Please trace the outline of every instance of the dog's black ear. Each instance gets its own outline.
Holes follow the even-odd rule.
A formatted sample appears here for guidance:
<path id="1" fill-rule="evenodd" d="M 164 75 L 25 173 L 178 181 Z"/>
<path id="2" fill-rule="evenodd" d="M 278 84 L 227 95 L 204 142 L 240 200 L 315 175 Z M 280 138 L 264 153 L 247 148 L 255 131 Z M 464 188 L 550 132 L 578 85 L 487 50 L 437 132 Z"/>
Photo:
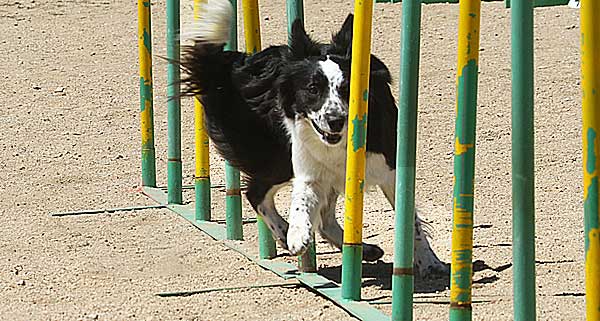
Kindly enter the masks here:
<path id="1" fill-rule="evenodd" d="M 349 57 L 351 54 L 351 49 L 353 33 L 353 14 L 349 14 L 345 20 L 341 28 L 332 38 L 331 47 L 330 51 L 335 54 L 347 56 Z"/>
<path id="2" fill-rule="evenodd" d="M 293 58 L 298 59 L 302 59 L 306 58 L 310 56 L 318 56 L 321 54 L 320 45 L 309 37 L 305 30 L 302 22 L 300 19 L 296 19 L 293 23 L 290 38 L 290 46 Z"/>

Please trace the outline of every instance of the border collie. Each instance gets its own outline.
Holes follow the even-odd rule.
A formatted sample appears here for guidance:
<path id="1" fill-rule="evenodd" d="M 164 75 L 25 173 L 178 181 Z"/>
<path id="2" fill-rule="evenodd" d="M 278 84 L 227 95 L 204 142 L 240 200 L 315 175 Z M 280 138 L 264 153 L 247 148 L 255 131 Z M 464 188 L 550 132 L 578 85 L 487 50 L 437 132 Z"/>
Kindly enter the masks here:
<path id="1" fill-rule="evenodd" d="M 223 157 L 243 172 L 247 181 L 247 199 L 269 227 L 277 241 L 293 255 L 300 255 L 307 249 L 315 230 L 337 248 L 342 248 L 343 230 L 334 217 L 337 197 L 344 192 L 351 48 L 353 16 L 349 15 L 339 32 L 333 36 L 330 43 L 319 43 L 310 39 L 299 20 L 293 24 L 290 45 L 273 46 L 251 55 L 236 51 L 223 51 L 224 45 L 229 39 L 229 28 L 233 13 L 229 0 L 210 0 L 202 9 L 200 18 L 185 35 L 181 65 L 187 75 L 182 81 L 185 85 L 182 95 L 198 95 L 204 107 L 207 131 L 217 150 Z M 366 185 L 379 185 L 390 204 L 394 207 L 397 110 L 390 88 L 391 77 L 387 67 L 376 56 L 371 56 L 367 152 Z M 448 272 L 447 265 L 440 261 L 431 248 L 423 229 L 421 220 L 416 215 L 415 226 L 415 271 L 422 275 Z M 274 203 L 274 196 L 281 187 L 293 179 L 293 185 L 289 224 L 279 214 Z M 363 244 L 363 260 L 376 262 L 384 253 L 377 245 Z"/>

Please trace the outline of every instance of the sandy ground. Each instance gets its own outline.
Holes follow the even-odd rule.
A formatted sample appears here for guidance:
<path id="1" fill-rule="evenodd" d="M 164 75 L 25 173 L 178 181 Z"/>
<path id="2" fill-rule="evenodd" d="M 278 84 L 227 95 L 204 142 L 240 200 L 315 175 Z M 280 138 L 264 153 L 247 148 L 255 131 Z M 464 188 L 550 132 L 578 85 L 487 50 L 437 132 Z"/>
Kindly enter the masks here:
<path id="1" fill-rule="evenodd" d="M 0 319 L 7 320 L 251 320 L 345 320 L 353 318 L 333 304 L 301 287 L 284 287 L 217 292 L 181 298 L 160 298 L 153 294 L 163 291 L 276 283 L 282 281 L 198 231 L 169 211 L 158 210 L 52 219 L 48 213 L 57 211 L 152 204 L 137 192 L 140 177 L 136 13 L 136 3 L 110 0 L 1 0 L 0 5 L 0 182 Z M 538 314 L 540 320 L 583 320 L 583 226 L 581 176 L 578 11 L 565 8 L 536 9 L 536 152 L 537 266 Z M 510 12 L 499 3 L 483 4 L 477 144 L 475 259 L 481 261 L 474 277 L 474 315 L 476 320 L 511 320 L 512 314 L 510 139 Z M 455 94 L 457 5 L 428 5 L 423 10 L 417 187 L 417 201 L 432 229 L 432 245 L 446 262 L 450 252 L 453 128 Z M 389 302 L 393 237 L 393 213 L 378 191 L 372 190 L 365 199 L 365 239 L 382 245 L 387 253 L 382 262 L 364 265 L 364 298 Z M 375 8 L 373 49 L 398 76 L 401 5 L 377 4 Z M 349 1 L 305 1 L 307 29 L 323 41 L 336 30 L 352 7 Z M 415 316 L 418 320 L 447 320 L 449 291 L 444 281 L 418 282 Z M 166 158 L 165 63 L 156 57 L 154 70 L 158 177 L 161 184 L 165 183 Z M 285 43 L 285 11 L 282 1 L 261 1 L 263 45 Z M 191 183 L 193 172 L 192 102 L 185 99 L 183 127 L 184 183 Z M 323 243 L 318 244 L 320 273 L 339 281 L 340 255 Z M 154 54 L 164 57 L 164 0 L 153 2 Z M 213 155 L 213 183 L 223 183 L 222 165 Z M 213 211 L 217 217 L 223 213 L 222 194 L 215 190 Z M 255 228 L 245 225 L 246 246 L 254 247 Z M 183 22 L 191 16 L 191 0 L 182 3 Z M 288 195 L 281 193 L 278 206 L 284 210 Z M 389 313 L 389 303 L 377 306 Z M 245 216 L 254 216 L 246 204 Z M 277 260 L 295 261 L 286 255 Z"/>

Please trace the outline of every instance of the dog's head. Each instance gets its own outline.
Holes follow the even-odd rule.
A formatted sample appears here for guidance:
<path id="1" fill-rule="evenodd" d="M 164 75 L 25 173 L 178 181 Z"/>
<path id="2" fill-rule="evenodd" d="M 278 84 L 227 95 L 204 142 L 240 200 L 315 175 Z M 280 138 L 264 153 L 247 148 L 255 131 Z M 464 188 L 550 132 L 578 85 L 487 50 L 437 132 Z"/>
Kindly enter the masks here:
<path id="1" fill-rule="evenodd" d="M 313 41 L 306 33 L 301 23 L 297 22 L 293 25 L 290 43 L 292 58 L 282 74 L 279 83 L 279 102 L 284 111 L 287 118 L 297 122 L 308 122 L 316 135 L 327 145 L 336 146 L 345 140 L 348 115 L 349 84 L 350 46 L 352 35 L 352 16 L 350 15 L 338 33 L 334 35 L 330 44 L 320 44 Z"/>

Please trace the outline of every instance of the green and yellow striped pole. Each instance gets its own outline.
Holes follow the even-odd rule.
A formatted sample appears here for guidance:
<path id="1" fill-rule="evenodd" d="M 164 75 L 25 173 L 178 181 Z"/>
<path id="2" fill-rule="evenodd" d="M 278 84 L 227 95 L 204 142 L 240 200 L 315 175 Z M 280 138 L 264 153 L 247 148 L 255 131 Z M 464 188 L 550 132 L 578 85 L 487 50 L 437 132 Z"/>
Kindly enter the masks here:
<path id="1" fill-rule="evenodd" d="M 597 0 L 582 0 L 580 8 L 582 71 L 581 79 L 583 94 L 582 106 L 583 110 L 583 131 L 584 201 L 585 223 L 585 264 L 586 286 L 586 311 L 587 320 L 600 320 L 600 218 L 599 205 L 598 170 L 600 166 L 599 151 L 600 109 L 600 4 Z"/>
<path id="2" fill-rule="evenodd" d="M 457 90 L 455 137 L 453 211 L 451 281 L 450 304 L 450 321 L 471 320 L 472 314 L 472 296 L 471 289 L 472 281 L 473 219 L 475 147 L 476 112 L 477 100 L 478 66 L 480 19 L 480 0 L 461 0 L 459 6 Z"/>
<path id="3" fill-rule="evenodd" d="M 204 123 L 204 110 L 198 96 L 194 98 L 195 134 L 195 177 L 194 181 L 195 191 L 195 219 L 198 221 L 209 221 L 211 218 L 211 205 L 210 182 L 209 140 Z M 194 0 L 194 19 L 198 20 L 201 4 L 206 2 L 202 0 Z"/>
<path id="4" fill-rule="evenodd" d="M 373 0 L 355 0 L 355 16 L 353 28 L 351 77 L 350 88 L 349 125 L 348 131 L 345 200 L 344 234 L 342 251 L 343 255 L 342 270 L 342 298 L 348 300 L 361 300 L 362 254 L 363 197 L 365 181 L 367 118 L 369 91 L 370 59 Z"/>
<path id="5" fill-rule="evenodd" d="M 167 57 L 168 61 L 167 70 L 167 95 L 168 131 L 167 172 L 168 177 L 167 192 L 168 204 L 182 204 L 182 172 L 181 149 L 181 107 L 179 95 L 180 93 L 180 72 L 178 62 L 180 58 L 180 45 L 179 41 L 180 27 L 180 4 L 179 0 L 167 0 L 166 4 L 167 26 Z"/>
<path id="6" fill-rule="evenodd" d="M 402 32 L 401 43 L 402 49 L 400 79 L 400 96 L 398 112 L 397 153 L 395 217 L 394 260 L 392 279 L 392 321 L 412 321 L 413 312 L 414 272 L 413 273 L 414 259 L 415 187 L 418 94 L 421 11 L 421 0 L 402 0 Z"/>
<path id="7" fill-rule="evenodd" d="M 534 168 L 534 79 L 533 18 L 533 2 L 529 0 L 511 0 L 512 82 L 512 170 L 513 240 L 513 312 L 515 321 L 536 320 L 535 267 Z"/>
<path id="8" fill-rule="evenodd" d="M 141 163 L 142 173 L 142 186 L 156 187 L 155 151 L 154 142 L 153 109 L 153 91 L 152 68 L 152 48 L 151 25 L 151 5 L 149 0 L 138 0 L 138 38 L 139 60 L 140 88 L 140 116 L 141 128 L 142 150 Z"/>
<path id="9" fill-rule="evenodd" d="M 244 21 L 244 32 L 246 44 L 246 52 L 255 53 L 261 50 L 261 42 L 259 18 L 258 0 L 242 0 L 242 6 Z M 259 254 L 261 259 L 267 259 L 275 257 L 277 253 L 274 239 L 273 239 L 272 234 L 267 225 L 265 224 L 260 215 L 257 216 L 257 225 L 259 236 Z"/>
<path id="10" fill-rule="evenodd" d="M 240 174 L 239 170 L 234 167 L 227 162 L 225 162 L 226 180 L 226 220 L 227 238 L 233 240 L 243 240 L 242 214 L 242 202 L 241 195 Z M 230 28 L 230 41 L 225 45 L 224 50 L 237 50 L 238 46 L 237 39 L 237 0 L 230 0 L 233 8 L 233 15 Z"/>
<path id="11" fill-rule="evenodd" d="M 290 38 L 293 22 L 298 19 L 304 23 L 303 0 L 286 0 L 287 27 L 288 37 L 288 41 L 292 40 Z M 313 273 L 317 271 L 316 254 L 316 248 L 314 240 L 309 246 L 306 252 L 298 258 L 299 271 L 306 273 Z M 313 234 L 313 241 L 315 238 Z"/>

